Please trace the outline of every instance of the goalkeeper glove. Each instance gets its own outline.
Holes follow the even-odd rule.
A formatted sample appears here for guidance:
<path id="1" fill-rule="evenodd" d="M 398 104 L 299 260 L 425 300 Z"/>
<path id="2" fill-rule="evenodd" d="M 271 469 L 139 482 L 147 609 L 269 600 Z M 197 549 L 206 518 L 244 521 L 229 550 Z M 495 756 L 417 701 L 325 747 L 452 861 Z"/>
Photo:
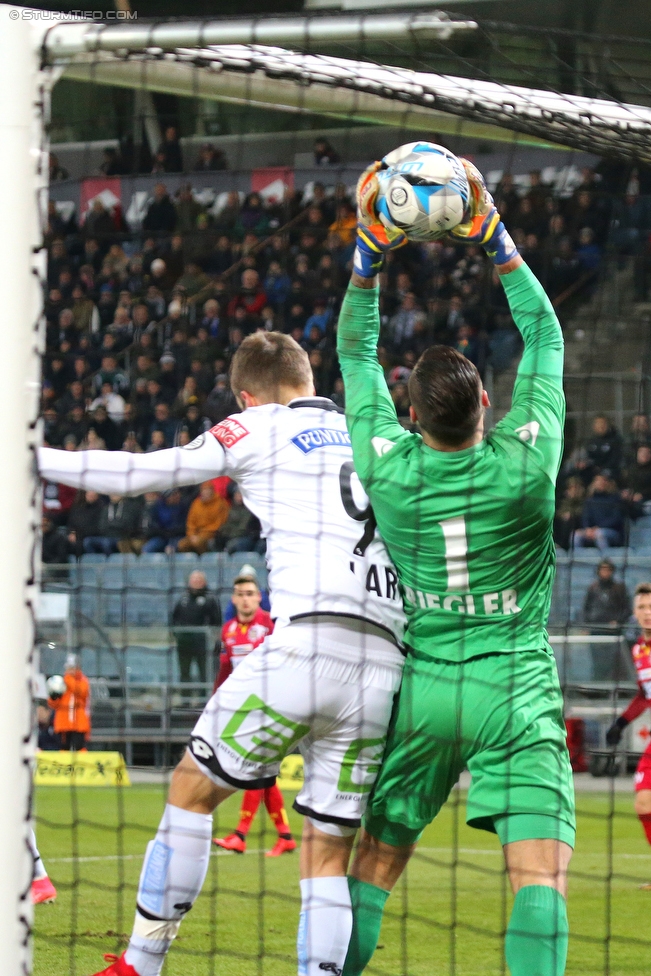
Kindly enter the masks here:
<path id="1" fill-rule="evenodd" d="M 450 231 L 450 236 L 461 242 L 481 245 L 495 265 L 504 264 L 519 254 L 517 248 L 502 221 L 481 173 L 472 163 L 465 159 L 461 159 L 468 181 L 470 193 L 469 203 L 463 221 Z"/>
<path id="2" fill-rule="evenodd" d="M 379 187 L 377 171 L 386 168 L 386 164 L 378 161 L 372 164 L 361 175 L 358 182 L 356 192 L 358 225 L 356 247 L 353 262 L 354 271 L 362 277 L 371 278 L 378 274 L 382 267 L 385 253 L 407 244 L 407 237 L 403 232 L 391 225 L 385 225 L 380 221 L 375 208 Z"/>
<path id="3" fill-rule="evenodd" d="M 621 739 L 623 731 L 630 722 L 621 715 L 606 732 L 606 741 L 607 745 L 612 746 L 618 745 Z"/>

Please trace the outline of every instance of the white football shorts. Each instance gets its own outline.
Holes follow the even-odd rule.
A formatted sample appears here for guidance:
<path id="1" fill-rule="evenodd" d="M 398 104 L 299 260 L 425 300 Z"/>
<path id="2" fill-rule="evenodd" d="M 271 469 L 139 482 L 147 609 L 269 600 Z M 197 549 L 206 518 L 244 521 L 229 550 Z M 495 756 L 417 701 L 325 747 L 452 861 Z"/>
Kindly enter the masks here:
<path id="1" fill-rule="evenodd" d="M 201 770 L 219 785 L 229 784 L 236 789 L 258 789 L 273 785 L 283 758 L 297 747 L 304 759 L 304 783 L 293 808 L 317 822 L 358 827 L 381 764 L 394 697 L 399 688 L 404 658 L 395 644 L 377 626 L 348 618 L 314 617 L 280 626 L 238 666 L 209 701 L 193 731 L 188 750 Z"/>

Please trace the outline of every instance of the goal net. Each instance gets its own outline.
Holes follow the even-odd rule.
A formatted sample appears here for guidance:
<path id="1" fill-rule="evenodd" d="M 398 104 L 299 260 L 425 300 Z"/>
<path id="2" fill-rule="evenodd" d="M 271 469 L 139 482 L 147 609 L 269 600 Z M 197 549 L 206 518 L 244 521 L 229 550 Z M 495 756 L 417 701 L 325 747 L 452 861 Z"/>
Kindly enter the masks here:
<path id="1" fill-rule="evenodd" d="M 358 825 L 370 794 L 370 832 L 393 809 L 400 844 L 422 837 L 389 898 L 368 973 L 516 973 L 511 919 L 517 908 L 501 849 L 516 815 L 547 818 L 561 831 L 534 835 L 569 843 L 576 788 L 576 847 L 569 871 L 569 973 L 642 974 L 646 950 L 639 886 L 651 881 L 651 858 L 631 780 L 649 739 L 648 712 L 627 708 L 636 695 L 634 591 L 651 578 L 651 427 L 649 417 L 650 45 L 636 39 L 537 29 L 428 12 L 147 23 L 125 12 L 122 23 L 92 23 L 3 6 L 2 209 L 8 223 L 1 247 L 9 317 L 2 377 L 12 461 L 0 510 L 11 568 L 3 591 L 12 657 L 2 763 L 14 803 L 2 841 L 12 876 L 4 891 L 11 972 L 93 974 L 126 949 L 139 905 L 128 961 L 148 966 L 168 945 L 156 925 L 180 926 L 161 970 L 166 974 L 287 973 L 296 965 L 296 927 L 302 971 L 311 976 L 322 942 L 351 923 L 349 907 L 318 927 L 311 885 L 318 854 L 301 835 L 306 817 L 332 857 Z M 484 175 L 512 239 L 552 303 L 528 333 L 516 300 L 480 249 L 448 238 L 389 252 L 379 278 L 377 355 L 385 380 L 369 420 L 356 413 L 368 374 L 350 350 L 362 298 L 346 299 L 355 251 L 355 184 L 366 166 L 403 143 L 434 142 L 473 161 Z M 520 423 L 491 484 L 475 471 L 431 497 L 426 455 L 404 476 L 389 452 L 419 430 L 412 415 L 415 363 L 432 344 L 463 354 L 474 366 L 487 394 L 484 444 L 499 454 L 519 365 L 538 328 L 557 319 L 564 333 L 566 417 L 556 405 L 556 440 L 533 415 Z M 179 877 L 179 830 L 166 803 L 174 766 L 185 756 L 186 780 L 172 782 L 171 807 L 190 816 L 248 781 L 258 792 L 235 792 L 215 808 L 203 874 Z M 259 351 L 271 332 L 290 337 L 315 391 L 268 371 Z M 402 666 L 402 599 L 408 616 L 406 670 L 382 765 L 392 701 Z M 546 483 L 535 480 L 527 451 L 553 441 Z M 56 888 L 55 904 L 31 907 L 30 874 Z M 538 645 L 526 644 L 521 622 L 535 603 Z M 538 798 L 536 811 L 521 807 L 519 778 Z M 454 712 L 450 742 L 437 716 L 446 702 Z M 427 745 L 410 747 L 421 707 Z M 501 783 L 504 800 L 492 801 L 486 780 Z M 38 471 L 31 459 L 36 442 L 46 445 Z M 192 803 L 187 763 L 203 799 Z M 617 745 L 605 736 L 622 714 Z M 388 434 L 378 420 L 396 408 Z M 360 423 L 375 454 L 365 458 Z M 543 352 L 533 372 L 552 370 Z M 554 690 L 552 653 L 563 693 Z"/>

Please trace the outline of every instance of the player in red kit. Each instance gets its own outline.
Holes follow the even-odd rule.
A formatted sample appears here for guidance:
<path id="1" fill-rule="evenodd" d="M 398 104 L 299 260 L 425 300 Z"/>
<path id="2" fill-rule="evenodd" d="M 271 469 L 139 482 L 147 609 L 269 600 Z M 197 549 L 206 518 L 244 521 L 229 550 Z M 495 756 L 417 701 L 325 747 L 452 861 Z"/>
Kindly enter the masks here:
<path id="1" fill-rule="evenodd" d="M 261 609 L 261 593 L 255 577 L 241 574 L 234 581 L 232 600 L 236 610 L 236 616 L 222 627 L 222 647 L 219 672 L 215 682 L 213 694 L 245 657 L 263 642 L 267 635 L 273 632 L 273 622 L 269 613 Z M 247 835 L 259 806 L 263 799 L 268 812 L 278 831 L 278 840 L 266 856 L 275 857 L 295 849 L 296 843 L 291 834 L 281 791 L 275 783 L 272 787 L 245 791 L 241 807 L 239 823 L 234 833 L 222 839 L 215 838 L 214 843 L 222 848 L 239 853 L 245 853 Z"/>
<path id="2" fill-rule="evenodd" d="M 651 583 L 642 583 L 636 586 L 633 611 L 642 632 L 632 650 L 633 659 L 636 668 L 639 690 L 626 709 L 606 733 L 606 740 L 609 745 L 617 745 L 620 741 L 623 729 L 643 712 L 647 707 L 651 707 Z M 651 744 L 648 745 L 639 762 L 635 776 L 635 811 L 642 824 L 649 844 L 651 844 Z M 642 885 L 643 889 L 651 890 L 651 884 Z"/>

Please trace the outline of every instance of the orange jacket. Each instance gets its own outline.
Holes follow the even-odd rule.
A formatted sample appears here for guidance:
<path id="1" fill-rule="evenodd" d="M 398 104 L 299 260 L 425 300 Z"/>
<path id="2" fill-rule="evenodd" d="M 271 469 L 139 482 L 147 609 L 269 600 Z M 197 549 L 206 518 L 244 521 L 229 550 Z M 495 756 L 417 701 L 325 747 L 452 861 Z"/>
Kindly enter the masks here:
<path id="1" fill-rule="evenodd" d="M 65 673 L 64 678 L 67 689 L 60 699 L 49 699 L 48 703 L 55 713 L 53 726 L 55 733 L 66 732 L 79 732 L 88 734 L 91 728 L 90 717 L 88 709 L 90 690 L 89 681 L 80 670 Z"/>
<path id="2" fill-rule="evenodd" d="M 200 497 L 196 498 L 190 506 L 186 524 L 187 535 L 212 535 L 225 523 L 230 507 L 228 502 L 216 494 L 208 503 L 204 503 Z"/>

